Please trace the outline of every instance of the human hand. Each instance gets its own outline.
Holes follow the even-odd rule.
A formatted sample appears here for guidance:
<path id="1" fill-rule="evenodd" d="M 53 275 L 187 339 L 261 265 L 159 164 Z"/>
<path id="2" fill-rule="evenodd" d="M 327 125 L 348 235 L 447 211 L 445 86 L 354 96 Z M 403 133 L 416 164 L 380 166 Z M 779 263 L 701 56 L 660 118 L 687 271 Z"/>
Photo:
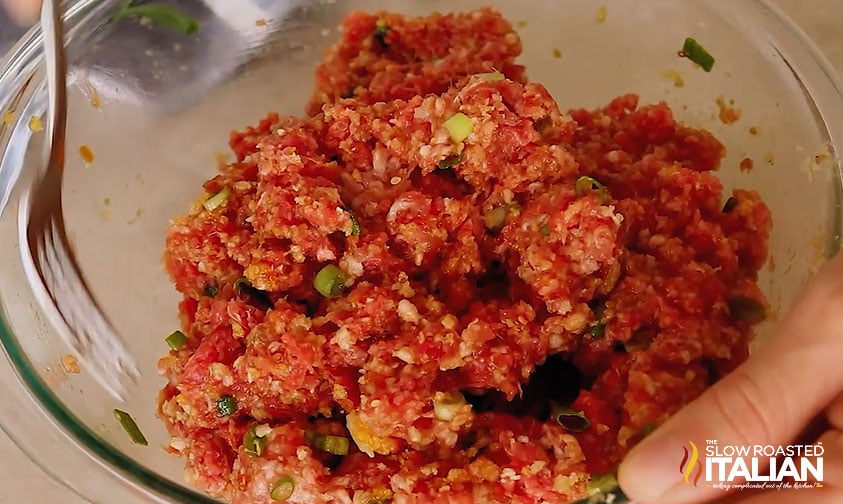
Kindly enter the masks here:
<path id="1" fill-rule="evenodd" d="M 36 22 L 40 12 L 41 0 L 0 0 L 0 2 L 13 21 L 20 25 L 28 25 Z"/>
<path id="2" fill-rule="evenodd" d="M 706 440 L 716 440 L 719 445 L 787 445 L 799 438 L 799 443 L 823 443 L 824 488 L 771 490 L 764 492 L 742 490 L 730 496 L 727 501 L 743 504 L 843 503 L 843 325 L 843 253 L 824 265 L 777 327 L 771 337 L 746 362 L 669 420 L 630 452 L 619 468 L 619 484 L 630 498 L 641 504 L 682 504 L 717 500 L 727 491 L 688 484 L 679 469 L 683 446 L 692 440 L 699 449 L 703 470 Z"/>

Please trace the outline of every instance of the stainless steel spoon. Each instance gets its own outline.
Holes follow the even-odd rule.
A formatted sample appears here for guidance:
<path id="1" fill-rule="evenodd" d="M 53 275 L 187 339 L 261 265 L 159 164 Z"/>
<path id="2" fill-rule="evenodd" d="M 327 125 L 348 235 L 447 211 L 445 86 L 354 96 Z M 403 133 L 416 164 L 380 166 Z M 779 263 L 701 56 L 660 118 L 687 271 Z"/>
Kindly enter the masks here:
<path id="1" fill-rule="evenodd" d="M 103 314 L 82 275 L 65 230 L 62 203 L 62 183 L 65 158 L 65 144 L 67 113 L 66 62 L 63 22 L 59 8 L 59 0 L 46 0 L 42 6 L 41 24 L 49 101 L 47 115 L 46 167 L 36 175 L 32 187 L 20 200 L 19 215 L 19 236 L 21 255 L 25 271 L 35 296 L 54 328 L 67 343 L 78 352 L 84 371 L 91 374 L 117 399 L 123 399 L 126 391 L 126 382 L 136 380 L 139 375 L 138 367 L 127 345 Z"/>

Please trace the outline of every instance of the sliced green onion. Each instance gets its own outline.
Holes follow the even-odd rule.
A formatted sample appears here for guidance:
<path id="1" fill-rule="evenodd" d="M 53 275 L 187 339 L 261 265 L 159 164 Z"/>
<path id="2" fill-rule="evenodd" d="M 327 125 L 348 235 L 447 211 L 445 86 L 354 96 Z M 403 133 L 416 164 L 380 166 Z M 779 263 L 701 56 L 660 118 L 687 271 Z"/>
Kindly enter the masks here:
<path id="1" fill-rule="evenodd" d="M 459 143 L 463 141 L 470 136 L 473 131 L 473 122 L 469 117 L 462 113 L 456 113 L 444 122 L 444 126 L 447 130 L 452 141 Z"/>
<path id="2" fill-rule="evenodd" d="M 722 212 L 725 213 L 729 213 L 734 210 L 737 206 L 738 205 L 738 201 L 737 199 L 733 197 L 729 197 L 726 201 L 723 207 Z"/>
<path id="3" fill-rule="evenodd" d="M 236 292 L 241 292 L 246 291 L 252 288 L 251 282 L 245 277 L 239 277 L 234 283 L 233 287 Z"/>
<path id="4" fill-rule="evenodd" d="M 552 410 L 551 415 L 558 423 L 569 431 L 577 433 L 587 430 L 591 425 L 589 420 L 583 411 L 578 411 L 566 406 L 555 406 Z"/>
<path id="5" fill-rule="evenodd" d="M 295 490 L 295 484 L 294 480 L 291 476 L 285 475 L 276 480 L 270 491 L 270 496 L 272 500 L 279 501 L 286 501 L 292 496 Z"/>
<path id="6" fill-rule="evenodd" d="M 727 300 L 730 315 L 735 319 L 752 323 L 756 323 L 764 320 L 766 313 L 765 307 L 756 300 L 749 297 L 741 296 L 736 296 Z"/>
<path id="7" fill-rule="evenodd" d="M 205 287 L 203 292 L 205 296 L 210 297 L 216 297 L 218 293 L 218 287 L 212 284 Z"/>
<path id="8" fill-rule="evenodd" d="M 550 236 L 551 232 L 549 225 L 545 223 L 540 226 L 539 231 L 543 236 Z"/>
<path id="9" fill-rule="evenodd" d="M 693 38 L 689 37 L 685 39 L 681 53 L 685 57 L 697 64 L 706 72 L 710 72 L 715 62 L 715 58 Z"/>
<path id="10" fill-rule="evenodd" d="M 388 47 L 390 45 L 386 41 L 386 37 L 390 30 L 390 28 L 384 24 L 379 24 L 375 29 L 373 33 L 374 38 L 378 42 L 384 47 Z"/>
<path id="11" fill-rule="evenodd" d="M 588 331 L 594 338 L 602 338 L 605 334 L 605 322 L 599 321 L 590 327 Z"/>
<path id="12" fill-rule="evenodd" d="M 440 169 L 448 169 L 454 167 L 462 161 L 462 156 L 457 154 L 454 154 L 447 156 L 440 161 L 436 166 Z"/>
<path id="13" fill-rule="evenodd" d="M 592 475 L 587 486 L 587 490 L 589 497 L 599 493 L 604 493 L 612 490 L 618 487 L 618 483 L 615 475 L 610 473 L 605 475 Z"/>
<path id="14" fill-rule="evenodd" d="M 466 403 L 466 401 L 462 393 L 453 391 L 449 392 L 437 392 L 434 397 L 434 416 L 438 419 L 444 421 L 449 421 L 453 420 L 458 412 Z"/>
<path id="15" fill-rule="evenodd" d="M 349 438 L 340 436 L 313 434 L 310 442 L 314 448 L 335 455 L 345 455 L 348 453 L 350 444 Z"/>
<path id="16" fill-rule="evenodd" d="M 649 342 L 645 341 L 637 341 L 631 340 L 623 343 L 624 348 L 627 353 L 631 353 L 648 350 L 649 346 Z"/>
<path id="17" fill-rule="evenodd" d="M 246 277 L 239 277 L 234 283 L 233 287 L 236 293 L 241 294 L 247 294 L 253 297 L 255 300 L 268 305 L 272 305 L 272 302 L 267 293 L 254 287 Z"/>
<path id="18" fill-rule="evenodd" d="M 340 296 L 345 288 L 345 278 L 341 269 L 335 265 L 330 264 L 323 267 L 316 275 L 313 282 L 314 288 L 323 296 L 327 298 L 334 298 Z"/>
<path id="19" fill-rule="evenodd" d="M 486 228 L 492 231 L 500 230 L 504 225 L 508 214 L 508 210 L 507 206 L 498 206 L 484 213 L 484 223 Z"/>
<path id="20" fill-rule="evenodd" d="M 179 330 L 176 330 L 168 336 L 165 340 L 168 345 L 171 349 L 176 350 L 180 349 L 186 343 L 187 339 L 185 334 Z"/>
<path id="21" fill-rule="evenodd" d="M 647 423 L 643 426 L 642 431 L 642 433 L 645 438 L 654 432 L 657 426 L 655 424 L 651 423 Z"/>
<path id="22" fill-rule="evenodd" d="M 200 23 L 180 10 L 172 6 L 154 3 L 148 3 L 140 5 L 132 5 L 134 0 L 126 0 L 121 4 L 116 13 L 112 16 L 112 20 L 130 17 L 142 18 L 146 18 L 156 24 L 168 27 L 186 34 L 194 34 L 200 27 Z"/>
<path id="23" fill-rule="evenodd" d="M 592 190 L 596 190 L 600 197 L 601 203 L 606 203 L 609 198 L 609 193 L 606 187 L 595 179 L 588 176 L 581 176 L 576 180 L 575 187 L 576 196 L 580 197 L 588 191 Z"/>
<path id="24" fill-rule="evenodd" d="M 263 436 L 259 436 L 257 432 L 257 425 L 253 425 L 247 432 L 243 441 L 243 447 L 246 454 L 253 456 L 260 456 L 263 452 L 267 443 L 267 439 Z"/>
<path id="25" fill-rule="evenodd" d="M 232 396 L 228 395 L 224 395 L 219 398 L 216 403 L 217 411 L 220 417 L 229 416 L 233 414 L 237 411 L 237 404 L 236 399 Z"/>
<path id="26" fill-rule="evenodd" d="M 113 413 L 115 417 L 129 436 L 132 442 L 139 445 L 146 446 L 148 445 L 148 441 L 140 430 L 136 422 L 128 413 L 118 409 L 114 409 Z"/>
<path id="27" fill-rule="evenodd" d="M 358 236 L 361 232 L 358 219 L 354 213 L 350 210 L 346 210 L 349 214 L 352 224 L 350 235 L 354 236 Z"/>
<path id="28" fill-rule="evenodd" d="M 203 205 L 207 211 L 211 212 L 224 205 L 227 201 L 231 193 L 230 189 L 226 186 L 219 191 L 215 194 L 204 201 Z"/>
<path id="29" fill-rule="evenodd" d="M 504 80 L 505 78 L 504 74 L 500 72 L 494 71 L 496 72 L 491 72 L 475 74 L 482 80 L 488 82 Z"/>

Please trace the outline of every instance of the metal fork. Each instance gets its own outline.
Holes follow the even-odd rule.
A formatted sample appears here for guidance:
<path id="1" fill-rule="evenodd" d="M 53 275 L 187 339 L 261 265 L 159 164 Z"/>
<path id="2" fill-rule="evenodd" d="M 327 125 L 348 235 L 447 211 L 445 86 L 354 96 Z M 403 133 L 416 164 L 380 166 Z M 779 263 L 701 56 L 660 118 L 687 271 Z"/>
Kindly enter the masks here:
<path id="1" fill-rule="evenodd" d="M 26 274 L 38 303 L 64 341 L 77 351 L 84 370 L 92 375 L 118 400 L 124 400 L 127 380 L 133 382 L 139 377 L 138 367 L 127 345 L 104 315 L 84 279 L 65 231 L 62 203 L 62 183 L 65 154 L 67 107 L 66 85 L 67 65 L 64 47 L 64 29 L 58 0 L 45 0 L 42 7 L 41 22 L 49 101 L 47 115 L 46 168 L 38 173 L 29 191 L 20 200 L 18 227 L 21 256 Z"/>

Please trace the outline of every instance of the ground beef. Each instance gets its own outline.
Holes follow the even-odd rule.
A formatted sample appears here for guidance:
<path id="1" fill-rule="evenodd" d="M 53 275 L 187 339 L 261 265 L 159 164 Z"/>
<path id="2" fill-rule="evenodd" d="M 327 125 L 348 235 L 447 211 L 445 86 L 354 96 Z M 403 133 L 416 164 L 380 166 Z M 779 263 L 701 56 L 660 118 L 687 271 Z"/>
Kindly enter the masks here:
<path id="1" fill-rule="evenodd" d="M 168 228 L 164 264 L 183 300 L 178 307 L 185 343 L 160 359 L 159 368 L 168 381 L 159 398 L 159 413 L 173 437 L 170 451 L 185 457 L 188 481 L 210 494 L 244 504 L 269 503 L 282 496 L 290 503 L 408 503 L 563 502 L 586 495 L 591 476 L 612 472 L 628 448 L 746 358 L 753 325 L 763 318 L 766 301 L 754 281 L 766 257 L 771 215 L 756 193 L 737 189 L 726 199 L 715 173 L 725 149 L 711 134 L 676 122 L 667 104 L 639 105 L 636 95 L 621 96 L 602 109 L 561 111 L 544 86 L 529 81 L 515 60 L 521 49 L 519 37 L 494 9 L 413 19 L 390 13 L 353 13 L 344 21 L 342 40 L 328 51 L 316 74 L 316 88 L 304 118 L 269 115 L 257 125 L 230 136 L 236 159 L 203 185 L 207 195 Z M 569 407 L 589 419 L 580 428 L 558 421 L 559 407 Z M 456 114 L 465 114 L 471 128 L 466 138 L 456 138 L 448 125 Z M 326 273 L 334 283 L 315 288 Z M 325 448 L 328 438 L 348 448 Z"/>

